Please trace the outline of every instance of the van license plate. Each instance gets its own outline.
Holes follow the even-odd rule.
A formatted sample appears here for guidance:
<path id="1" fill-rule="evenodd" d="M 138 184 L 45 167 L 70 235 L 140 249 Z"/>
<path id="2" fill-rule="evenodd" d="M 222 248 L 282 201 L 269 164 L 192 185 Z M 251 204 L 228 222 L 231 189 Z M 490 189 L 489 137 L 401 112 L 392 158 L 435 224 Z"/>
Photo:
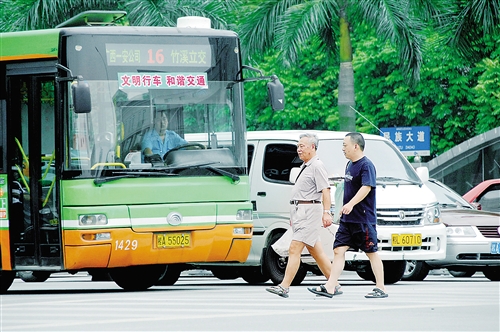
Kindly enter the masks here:
<path id="1" fill-rule="evenodd" d="M 415 246 L 421 246 L 422 244 L 422 238 L 421 234 L 392 234 L 391 237 L 392 242 L 392 246 L 396 247 Z"/>
<path id="2" fill-rule="evenodd" d="M 493 254 L 500 254 L 500 242 L 492 242 L 491 244 L 491 248 L 490 253 Z"/>
<path id="3" fill-rule="evenodd" d="M 190 233 L 165 233 L 163 234 L 155 234 L 155 241 L 157 249 L 172 248 L 191 247 L 191 238 Z"/>

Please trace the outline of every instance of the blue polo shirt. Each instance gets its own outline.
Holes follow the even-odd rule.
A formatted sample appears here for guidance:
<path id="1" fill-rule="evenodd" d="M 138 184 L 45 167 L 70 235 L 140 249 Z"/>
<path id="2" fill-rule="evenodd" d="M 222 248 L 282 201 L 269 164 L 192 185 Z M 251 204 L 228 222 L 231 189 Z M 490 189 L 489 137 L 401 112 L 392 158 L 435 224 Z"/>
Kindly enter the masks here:
<path id="1" fill-rule="evenodd" d="M 344 192 L 343 203 L 346 204 L 353 198 L 362 186 L 370 186 L 372 188 L 368 195 L 360 202 L 354 206 L 352 211 L 348 214 L 343 214 L 341 217 L 341 221 L 354 223 L 365 223 L 375 225 L 377 220 L 376 211 L 376 169 L 372 162 L 365 156 L 356 162 L 350 162 L 347 166 L 344 185 Z"/>
<path id="2" fill-rule="evenodd" d="M 146 148 L 150 148 L 154 154 L 159 154 L 162 158 L 167 152 L 175 147 L 185 144 L 188 142 L 173 131 L 169 130 L 166 131 L 164 141 L 162 141 L 160 136 L 156 130 L 153 129 L 146 132 L 142 140 L 141 149 L 142 153 Z"/>

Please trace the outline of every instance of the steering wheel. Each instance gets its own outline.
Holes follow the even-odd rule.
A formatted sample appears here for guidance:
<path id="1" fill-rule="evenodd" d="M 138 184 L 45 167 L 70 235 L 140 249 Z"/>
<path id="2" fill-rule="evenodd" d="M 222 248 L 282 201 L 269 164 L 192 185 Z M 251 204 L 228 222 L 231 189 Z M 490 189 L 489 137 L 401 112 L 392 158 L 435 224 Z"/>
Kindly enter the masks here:
<path id="1" fill-rule="evenodd" d="M 194 143 L 189 143 L 182 145 L 176 147 L 171 149 L 164 155 L 163 160 L 166 161 L 167 157 L 171 152 L 183 149 L 192 148 L 190 147 L 195 147 L 199 149 L 206 149 L 206 146 L 200 143 L 198 143 L 192 142 Z"/>

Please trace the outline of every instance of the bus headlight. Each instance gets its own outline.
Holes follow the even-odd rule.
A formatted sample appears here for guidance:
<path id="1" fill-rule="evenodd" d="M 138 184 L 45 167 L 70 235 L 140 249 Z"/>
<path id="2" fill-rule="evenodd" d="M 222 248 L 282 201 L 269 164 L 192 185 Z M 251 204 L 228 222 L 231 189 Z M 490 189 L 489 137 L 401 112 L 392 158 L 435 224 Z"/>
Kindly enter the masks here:
<path id="1" fill-rule="evenodd" d="M 94 214 L 90 215 L 80 215 L 79 218 L 79 225 L 81 226 L 102 225 L 107 225 L 108 223 L 106 215 L 102 214 Z"/>
<path id="2" fill-rule="evenodd" d="M 253 214 L 252 210 L 238 210 L 236 216 L 236 220 L 253 220 Z"/>
<path id="3" fill-rule="evenodd" d="M 427 207 L 424 211 L 424 225 L 434 225 L 439 224 L 441 223 L 440 216 L 440 209 L 438 205 L 436 205 L 438 204 Z"/>

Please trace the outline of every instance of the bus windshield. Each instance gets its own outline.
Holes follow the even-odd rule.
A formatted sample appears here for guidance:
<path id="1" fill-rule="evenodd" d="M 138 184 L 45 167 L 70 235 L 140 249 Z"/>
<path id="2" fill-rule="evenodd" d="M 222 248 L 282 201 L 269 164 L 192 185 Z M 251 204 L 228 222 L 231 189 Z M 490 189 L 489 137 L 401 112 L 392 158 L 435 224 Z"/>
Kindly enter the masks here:
<path id="1" fill-rule="evenodd" d="M 110 44 L 104 36 L 75 35 L 68 37 L 68 65 L 75 74 L 82 72 L 86 75 L 83 79 L 88 83 L 91 91 L 92 109 L 90 113 L 80 114 L 69 112 L 67 128 L 69 146 L 65 168 L 77 177 L 93 177 L 96 170 L 113 169 L 115 173 L 125 169 L 157 169 L 161 167 L 198 167 L 202 164 L 209 164 L 214 167 L 230 167 L 232 173 L 246 174 L 246 157 L 244 139 L 245 125 L 241 99 L 242 83 L 236 83 L 238 72 L 237 42 L 234 38 L 185 37 L 161 36 L 156 37 L 132 36 L 116 36 Z M 217 146 L 217 132 L 231 133 L 232 140 L 229 145 Z M 223 70 L 217 67 L 219 57 L 225 57 L 235 67 Z M 197 134 L 201 141 L 186 140 L 187 134 Z"/>

